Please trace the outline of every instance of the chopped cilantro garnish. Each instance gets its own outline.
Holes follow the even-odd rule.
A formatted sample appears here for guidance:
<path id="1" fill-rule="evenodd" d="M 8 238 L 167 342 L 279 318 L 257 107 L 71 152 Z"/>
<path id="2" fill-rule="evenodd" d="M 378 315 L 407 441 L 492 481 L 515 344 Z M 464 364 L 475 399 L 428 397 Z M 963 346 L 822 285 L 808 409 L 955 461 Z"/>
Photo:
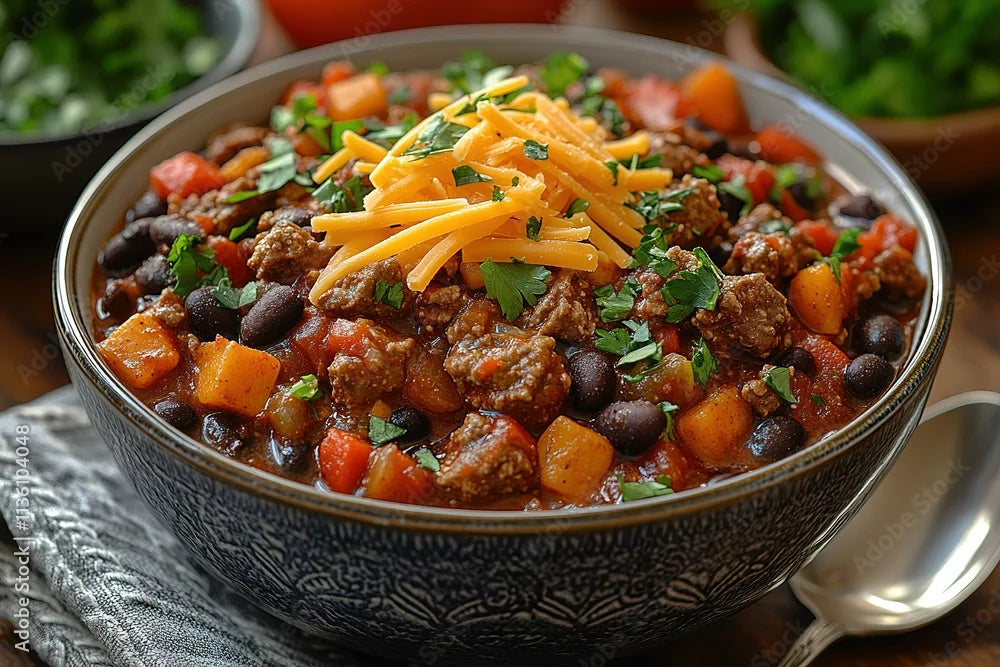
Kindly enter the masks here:
<path id="1" fill-rule="evenodd" d="M 780 398 L 793 405 L 797 400 L 791 390 L 790 381 L 791 374 L 789 368 L 785 367 L 774 367 L 765 376 L 764 380 L 766 384 L 778 394 Z"/>
<path id="2" fill-rule="evenodd" d="M 498 263 L 489 258 L 480 266 L 488 296 L 498 302 L 507 321 L 514 321 L 523 311 L 526 304 L 535 306 L 537 296 L 544 294 L 547 288 L 545 281 L 552 273 L 544 267 L 520 263 Z"/>
<path id="3" fill-rule="evenodd" d="M 526 223 L 526 235 L 529 240 L 537 241 L 540 240 L 540 233 L 542 225 L 542 219 L 532 215 Z"/>
<path id="4" fill-rule="evenodd" d="M 780 233 L 787 235 L 790 231 L 790 226 L 781 220 L 770 220 L 760 224 L 758 227 L 758 231 L 765 234 Z"/>
<path id="5" fill-rule="evenodd" d="M 245 223 L 231 229 L 229 233 L 228 238 L 233 241 L 237 241 L 248 235 L 254 231 L 258 222 L 257 218 L 251 218 Z"/>
<path id="6" fill-rule="evenodd" d="M 342 134 L 347 131 L 357 132 L 365 127 L 365 122 L 360 119 L 352 119 L 354 120 L 336 121 L 332 122 L 331 137 L 329 144 L 331 152 L 337 152 L 343 148 Z"/>
<path id="7" fill-rule="evenodd" d="M 668 193 L 653 190 L 639 193 L 638 201 L 627 205 L 639 213 L 648 221 L 654 221 L 660 216 L 675 211 L 682 210 L 683 206 L 680 201 L 691 193 L 691 188 L 686 188 Z"/>
<path id="8" fill-rule="evenodd" d="M 257 300 L 257 287 L 255 282 L 251 281 L 241 288 L 236 288 L 232 286 L 229 279 L 225 278 L 220 281 L 212 290 L 212 294 L 223 307 L 232 310 L 237 310 L 252 303 Z"/>
<path id="9" fill-rule="evenodd" d="M 470 165 L 459 165 L 451 170 L 453 175 L 454 181 L 456 186 L 461 186 L 476 183 L 493 181 L 491 177 L 478 173 Z"/>
<path id="10" fill-rule="evenodd" d="M 433 154 L 451 151 L 460 137 L 467 132 L 469 128 L 463 125 L 444 121 L 440 113 L 434 115 L 432 120 L 419 134 L 415 143 L 401 154 L 412 156 L 417 160 Z"/>
<path id="11" fill-rule="evenodd" d="M 403 299 L 403 286 L 402 282 L 389 283 L 382 280 L 378 280 L 373 291 L 373 296 L 374 300 L 398 309 L 402 307 Z"/>
<path id="12" fill-rule="evenodd" d="M 539 72 L 539 78 L 545 86 L 550 97 L 557 97 L 563 95 L 568 87 L 583 76 L 589 68 L 588 62 L 578 54 L 570 52 L 556 52 L 548 56 Z"/>
<path id="13" fill-rule="evenodd" d="M 819 260 L 828 264 L 839 283 L 841 280 L 841 261 L 848 256 L 859 250 L 861 246 L 857 241 L 861 231 L 859 228 L 846 229 L 839 235 L 829 256 Z"/>
<path id="14" fill-rule="evenodd" d="M 657 226 L 649 226 L 639 245 L 635 248 L 631 268 L 637 268 L 643 266 L 647 266 L 660 276 L 665 278 L 671 275 L 677 268 L 676 262 L 666 257 L 669 246 L 666 236 L 666 230 Z"/>
<path id="15" fill-rule="evenodd" d="M 674 440 L 674 413 L 679 410 L 680 407 L 668 401 L 662 401 L 657 405 L 663 412 L 667 420 L 667 424 L 663 432 L 665 437 L 669 440 Z"/>
<path id="16" fill-rule="evenodd" d="M 209 248 L 203 246 L 200 238 L 193 235 L 181 234 L 175 239 L 167 256 L 167 260 L 176 279 L 173 292 L 183 299 L 192 291 L 202 284 L 217 284 L 222 280 L 229 277 L 227 271 L 215 261 L 214 252 Z"/>
<path id="17" fill-rule="evenodd" d="M 406 429 L 373 415 L 369 415 L 369 439 L 374 447 L 380 446 L 397 439 L 406 433 Z"/>
<path id="18" fill-rule="evenodd" d="M 659 475 L 655 481 L 633 482 L 625 481 L 623 477 L 620 475 L 618 476 L 622 502 L 626 502 L 661 496 L 668 495 L 675 493 L 671 487 L 672 479 L 667 475 Z"/>
<path id="19" fill-rule="evenodd" d="M 728 181 L 724 181 L 717 184 L 717 188 L 720 193 L 725 193 L 743 202 L 743 206 L 739 215 L 744 216 L 749 213 L 753 205 L 753 197 L 746 185 L 744 176 L 741 174 Z"/>
<path id="20" fill-rule="evenodd" d="M 313 197 L 323 206 L 333 212 L 342 213 L 362 210 L 364 198 L 373 188 L 363 185 L 359 176 L 353 176 L 345 182 L 343 186 L 338 186 L 331 177 L 313 191 Z"/>
<path id="21" fill-rule="evenodd" d="M 309 401 L 314 401 L 322 396 L 322 392 L 319 387 L 318 378 L 312 374 L 300 376 L 300 379 L 289 388 L 289 393 L 293 396 Z"/>
<path id="22" fill-rule="evenodd" d="M 440 471 L 440 463 L 429 448 L 425 447 L 422 447 L 414 453 L 414 457 L 419 466 L 436 473 Z"/>
<path id="23" fill-rule="evenodd" d="M 389 104 L 396 105 L 404 104 L 413 98 L 413 91 L 406 83 L 394 89 L 389 95 L 388 100 Z"/>
<path id="24" fill-rule="evenodd" d="M 717 165 L 712 165 L 704 166 L 696 165 L 692 167 L 691 172 L 694 176 L 708 180 L 710 183 L 717 184 L 725 177 L 722 171 Z"/>
<path id="25" fill-rule="evenodd" d="M 618 328 L 611 330 L 597 329 L 595 332 L 597 339 L 594 346 L 599 350 L 620 356 L 627 353 L 630 342 L 630 338 L 629 331 L 623 328 Z"/>
<path id="26" fill-rule="evenodd" d="M 712 355 L 703 338 L 694 345 L 692 352 L 692 367 L 694 378 L 703 388 L 707 387 L 710 374 L 718 369 L 718 362 Z"/>
<path id="27" fill-rule="evenodd" d="M 250 199 L 254 197 L 259 196 L 260 192 L 256 190 L 250 190 L 246 191 L 242 191 L 234 193 L 225 199 L 225 203 L 229 204 L 233 204 Z"/>
<path id="28" fill-rule="evenodd" d="M 662 164 L 662 154 L 659 153 L 650 155 L 640 160 L 639 154 L 635 153 L 628 160 L 622 160 L 619 162 L 631 170 L 660 167 Z"/>
<path id="29" fill-rule="evenodd" d="M 568 219 L 573 217 L 575 215 L 586 211 L 590 207 L 590 202 L 581 198 L 576 198 L 569 205 L 563 217 Z"/>
<path id="30" fill-rule="evenodd" d="M 269 142 L 270 158 L 260 166 L 260 174 L 257 184 L 257 193 L 264 193 L 273 191 L 282 187 L 294 178 L 296 174 L 295 154 L 291 142 L 284 138 L 274 138 Z"/>
<path id="31" fill-rule="evenodd" d="M 548 160 L 548 144 L 542 144 L 532 139 L 528 139 L 524 141 L 523 147 L 524 155 L 530 159 L 539 160 Z"/>
<path id="32" fill-rule="evenodd" d="M 823 396 L 814 393 L 810 395 L 811 402 L 818 406 L 825 406 L 826 402 Z"/>
<path id="33" fill-rule="evenodd" d="M 617 365 L 622 366 L 645 360 L 659 361 L 662 355 L 659 342 L 653 340 L 646 321 L 640 324 L 630 320 L 623 321 L 624 327 L 608 331 L 599 329 L 595 332 L 597 336 L 595 347 L 600 350 L 620 356 Z"/>
<path id="34" fill-rule="evenodd" d="M 631 276 L 624 281 L 621 291 L 616 292 L 612 285 L 606 285 L 594 290 L 597 305 L 599 309 L 600 319 L 605 322 L 619 321 L 628 316 L 635 304 L 635 298 L 641 291 L 640 284 Z"/>
<path id="35" fill-rule="evenodd" d="M 497 185 L 493 185 L 492 190 L 492 201 L 497 202 L 502 201 L 505 197 L 505 193 Z"/>
<path id="36" fill-rule="evenodd" d="M 701 263 L 694 271 L 681 271 L 678 276 L 668 281 L 660 291 L 668 306 L 666 318 L 669 323 L 677 323 L 692 315 L 696 309 L 715 310 L 720 292 L 720 284 L 723 275 L 704 250 L 699 247 L 693 251 Z"/>
<path id="37" fill-rule="evenodd" d="M 451 90 L 466 93 L 497 83 L 507 77 L 514 69 L 509 66 L 503 66 L 497 67 L 492 59 L 480 50 L 469 50 L 462 54 L 459 61 L 446 62 L 442 68 L 442 73 L 451 84 Z"/>
<path id="38" fill-rule="evenodd" d="M 400 122 L 394 125 L 387 125 L 376 119 L 370 119 L 365 121 L 367 131 L 365 138 L 381 145 L 387 148 L 390 147 L 416 125 L 419 119 L 415 112 L 409 112 Z"/>
<path id="39" fill-rule="evenodd" d="M 617 187 L 619 180 L 619 172 L 618 174 L 620 163 L 613 160 L 605 162 L 605 165 L 609 170 L 612 174 L 613 178 L 613 185 Z"/>
<path id="40" fill-rule="evenodd" d="M 595 117 L 617 137 L 623 136 L 625 118 L 615 101 L 600 94 L 605 88 L 604 80 L 597 76 L 591 76 L 584 83 L 584 95 L 579 101 L 579 105 L 581 114 Z"/>

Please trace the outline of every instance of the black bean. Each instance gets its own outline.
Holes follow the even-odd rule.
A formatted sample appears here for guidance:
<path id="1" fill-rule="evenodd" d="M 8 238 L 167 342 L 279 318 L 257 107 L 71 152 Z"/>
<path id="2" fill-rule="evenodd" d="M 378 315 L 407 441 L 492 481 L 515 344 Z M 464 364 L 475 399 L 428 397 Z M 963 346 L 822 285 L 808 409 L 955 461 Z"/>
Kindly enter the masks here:
<path id="1" fill-rule="evenodd" d="M 718 198 L 721 204 L 721 208 L 726 214 L 731 222 L 736 223 L 741 216 L 741 213 L 745 205 L 745 202 L 729 192 L 720 190 L 718 193 Z"/>
<path id="2" fill-rule="evenodd" d="M 850 202 L 841 207 L 840 212 L 843 215 L 866 220 L 873 220 L 883 214 L 885 209 L 869 195 L 860 195 L 852 198 Z"/>
<path id="3" fill-rule="evenodd" d="M 189 328 L 201 341 L 209 341 L 214 340 L 217 334 L 231 340 L 236 340 L 239 333 L 239 316 L 237 311 L 225 308 L 212 293 L 214 287 L 206 286 L 192 291 L 185 300 Z"/>
<path id="4" fill-rule="evenodd" d="M 758 463 L 770 463 L 781 459 L 799 450 L 804 444 L 806 440 L 806 432 L 800 423 L 792 417 L 779 415 L 771 417 L 759 423 L 750 436 L 746 445 Z"/>
<path id="5" fill-rule="evenodd" d="M 135 308 L 135 304 L 125 285 L 125 281 L 121 279 L 115 279 L 107 284 L 104 293 L 98 302 L 98 316 L 102 319 L 112 319 L 118 321 L 123 321 L 131 315 Z"/>
<path id="6" fill-rule="evenodd" d="M 169 424 L 182 431 L 186 431 L 193 427 L 197 421 L 197 415 L 193 408 L 183 402 L 171 399 L 165 399 L 154 404 L 154 411 L 165 421 Z"/>
<path id="7" fill-rule="evenodd" d="M 596 412 L 613 401 L 617 382 L 617 376 L 613 364 L 604 353 L 594 350 L 580 351 L 568 359 L 569 373 L 572 381 L 570 393 L 573 404 L 580 409 L 589 412 Z"/>
<path id="8" fill-rule="evenodd" d="M 405 435 L 401 436 L 400 441 L 405 442 L 412 442 L 424 439 L 430 434 L 430 423 L 427 417 L 420 411 L 415 408 L 408 406 L 402 406 L 393 410 L 388 420 L 391 423 L 406 430 Z"/>
<path id="9" fill-rule="evenodd" d="M 896 318 L 886 314 L 878 314 L 858 321 L 853 328 L 852 339 L 854 349 L 859 352 L 876 354 L 890 360 L 897 358 L 903 350 L 904 336 L 902 328 Z"/>
<path id="10" fill-rule="evenodd" d="M 284 472 L 294 474 L 301 473 L 306 469 L 312 450 L 307 444 L 291 444 L 282 442 L 276 439 L 272 438 L 270 442 L 270 452 L 276 466 Z"/>
<path id="11" fill-rule="evenodd" d="M 290 222 L 300 227 L 306 227 L 310 225 L 312 216 L 311 212 L 302 208 L 290 206 L 282 207 L 275 210 L 273 220 L 275 224 L 282 221 Z"/>
<path id="12" fill-rule="evenodd" d="M 167 214 L 167 202 L 159 197 L 159 195 L 153 191 L 150 190 L 143 193 L 133 204 L 126 213 L 126 221 L 131 222 L 138 219 L 158 216 Z"/>
<path id="13" fill-rule="evenodd" d="M 894 370 L 890 363 L 884 358 L 875 354 L 867 353 L 859 356 L 849 363 L 844 373 L 844 381 L 846 389 L 857 398 L 868 399 L 876 397 L 888 387 L 894 376 Z"/>
<path id="14" fill-rule="evenodd" d="M 788 192 L 799 205 L 808 211 L 812 210 L 816 203 L 814 197 L 810 194 L 807 181 L 801 180 L 797 180 L 788 187 Z"/>
<path id="15" fill-rule="evenodd" d="M 708 252 L 709 256 L 716 265 L 716 266 L 721 267 L 727 263 L 733 251 L 733 244 L 728 241 L 720 241 L 709 248 Z"/>
<path id="16" fill-rule="evenodd" d="M 794 368 L 798 371 L 810 376 L 815 372 L 816 368 L 815 360 L 813 356 L 809 351 L 799 347 L 791 347 L 779 355 L 775 361 L 775 365 L 790 368 Z"/>
<path id="17" fill-rule="evenodd" d="M 728 139 L 724 135 L 712 130 L 708 130 L 701 133 L 712 143 L 703 151 L 707 157 L 713 160 L 717 159 L 729 151 Z"/>
<path id="18" fill-rule="evenodd" d="M 641 454 L 658 441 L 667 424 L 666 414 L 655 404 L 646 400 L 637 400 L 633 401 L 621 401 L 610 404 L 599 413 L 595 422 L 596 430 L 606 437 L 619 452 L 626 456 L 636 456 Z"/>
<path id="19" fill-rule="evenodd" d="M 292 287 L 284 285 L 274 285 L 252 306 L 243 319 L 240 329 L 240 339 L 243 344 L 253 347 L 263 347 L 279 339 L 297 324 L 302 315 L 304 308 L 303 300 Z"/>
<path id="20" fill-rule="evenodd" d="M 99 254 L 98 262 L 105 270 L 113 272 L 123 271 L 136 265 L 155 252 L 155 245 L 151 239 L 149 231 L 150 219 L 142 219 L 128 224 L 118 233 L 111 237 Z"/>
<path id="21" fill-rule="evenodd" d="M 136 282 L 143 294 L 159 294 L 167 287 L 176 283 L 176 277 L 171 271 L 170 265 L 164 255 L 154 254 L 143 262 L 136 270 L 134 276 Z"/>
<path id="22" fill-rule="evenodd" d="M 233 455 L 243 449 L 246 443 L 248 429 L 239 417 L 225 412 L 213 412 L 206 416 L 202 425 L 202 440 L 207 444 L 228 455 Z"/>
<path id="23" fill-rule="evenodd" d="M 170 247 L 181 234 L 191 235 L 201 239 L 205 237 L 204 230 L 196 222 L 173 215 L 164 215 L 153 219 L 149 225 L 150 235 L 155 244 Z"/>

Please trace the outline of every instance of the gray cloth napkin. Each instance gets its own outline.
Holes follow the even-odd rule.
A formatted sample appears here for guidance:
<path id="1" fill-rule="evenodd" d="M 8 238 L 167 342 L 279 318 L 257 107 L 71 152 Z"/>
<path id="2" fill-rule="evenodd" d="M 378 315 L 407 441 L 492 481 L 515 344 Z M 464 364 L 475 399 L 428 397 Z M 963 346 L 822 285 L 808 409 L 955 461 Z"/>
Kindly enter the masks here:
<path id="1" fill-rule="evenodd" d="M 64 387 L 36 401 L 0 413 L 0 513 L 9 530 L 0 553 L 0 616 L 18 622 L 26 612 L 30 646 L 51 666 L 291 666 L 338 665 L 370 667 L 375 663 L 307 635 L 257 610 L 188 561 L 182 546 L 147 510 L 90 423 L 72 387 Z"/>

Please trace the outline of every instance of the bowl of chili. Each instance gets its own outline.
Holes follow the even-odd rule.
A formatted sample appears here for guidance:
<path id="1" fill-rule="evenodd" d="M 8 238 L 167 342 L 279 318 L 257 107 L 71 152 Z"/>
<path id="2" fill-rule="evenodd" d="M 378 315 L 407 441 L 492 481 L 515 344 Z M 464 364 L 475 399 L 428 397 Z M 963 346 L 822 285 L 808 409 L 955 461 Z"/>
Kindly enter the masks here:
<path id="1" fill-rule="evenodd" d="M 578 412 L 561 414 L 550 393 L 566 382 L 560 402 L 573 382 L 556 371 L 536 386 L 527 404 L 506 403 L 507 410 L 487 401 L 512 395 L 478 391 L 480 384 L 496 374 L 494 367 L 468 370 L 469 364 L 489 345 L 513 346 L 518 357 L 552 359 L 548 369 L 569 365 L 590 347 L 574 352 L 532 339 L 525 348 L 521 330 L 533 326 L 507 314 L 483 315 L 493 329 L 472 332 L 454 344 L 463 354 L 449 368 L 451 376 L 473 377 L 464 420 L 431 428 L 475 431 L 485 422 L 505 443 L 523 448 L 544 426 L 550 445 L 586 440 L 592 462 L 605 441 L 623 456 L 615 464 L 621 474 L 609 477 L 594 497 L 603 502 L 554 502 L 545 506 L 519 500 L 518 512 L 502 506 L 471 504 L 482 484 L 459 486 L 448 502 L 422 502 L 426 498 L 430 467 L 440 472 L 462 457 L 426 448 L 433 460 L 393 442 L 402 430 L 421 430 L 420 418 L 411 414 L 395 419 L 393 408 L 412 407 L 427 396 L 409 394 L 410 406 L 395 406 L 360 427 L 343 422 L 316 445 L 320 475 L 307 479 L 288 479 L 261 462 L 260 450 L 245 447 L 251 435 L 227 441 L 211 439 L 234 425 L 232 414 L 257 414 L 263 399 L 243 376 L 277 371 L 282 367 L 259 356 L 269 342 L 267 326 L 257 325 L 250 314 L 255 300 L 294 311 L 295 322 L 316 305 L 282 306 L 296 281 L 281 277 L 281 264 L 247 262 L 256 274 L 237 277 L 239 265 L 224 258 L 238 251 L 189 226 L 196 216 L 159 219 L 122 229 L 119 220 L 135 197 L 151 186 L 147 170 L 154 170 L 153 191 L 159 181 L 169 196 L 191 181 L 175 182 L 170 174 L 179 170 L 154 169 L 183 149 L 198 151 L 204 143 L 206 129 L 273 114 L 273 102 L 296 80 L 319 79 L 329 61 L 350 58 L 361 74 L 382 62 L 390 71 L 435 68 L 470 48 L 483 49 L 500 63 L 543 62 L 554 53 L 575 52 L 586 61 L 640 75 L 652 73 L 666 80 L 685 79 L 694 99 L 698 90 L 728 90 L 705 83 L 719 77 L 713 55 L 682 45 L 645 37 L 571 27 L 476 27 L 420 29 L 339 43 L 286 57 L 227 80 L 180 105 L 140 133 L 97 174 L 72 214 L 59 246 L 55 275 L 56 314 L 71 375 L 95 424 L 146 502 L 204 566 L 257 605 L 307 630 L 362 649 L 405 658 L 432 655 L 446 662 L 476 658 L 496 662 L 542 654 L 563 659 L 581 658 L 599 651 L 628 652 L 664 642 L 670 637 L 741 609 L 793 574 L 858 508 L 894 460 L 918 421 L 951 320 L 951 277 L 947 250 L 931 209 L 897 164 L 842 116 L 788 84 L 727 64 L 751 125 L 762 129 L 728 155 L 744 162 L 701 164 L 698 177 L 683 184 L 693 192 L 722 172 L 718 185 L 738 172 L 741 195 L 748 186 L 761 145 L 778 156 L 775 162 L 802 164 L 802 144 L 787 139 L 769 140 L 763 128 L 793 122 L 798 136 L 808 138 L 812 155 L 823 155 L 822 169 L 842 185 L 847 217 L 870 215 L 865 231 L 882 228 L 873 258 L 887 252 L 900 259 L 899 243 L 911 244 L 911 261 L 927 282 L 915 293 L 915 309 L 906 321 L 908 353 L 842 423 L 821 434 L 823 423 L 784 408 L 766 429 L 782 432 L 792 420 L 816 436 L 808 446 L 734 469 L 739 474 L 694 479 L 690 487 L 667 493 L 674 480 L 645 478 L 635 465 L 644 420 L 660 423 L 660 417 L 605 405 L 591 422 Z M 124 264 L 147 262 L 140 256 L 107 262 L 116 251 L 108 240 L 128 229 L 128 236 L 154 235 L 173 254 L 151 262 L 174 270 L 183 255 L 194 273 L 173 270 L 173 291 L 187 275 L 186 317 L 203 310 L 213 312 L 202 337 L 193 329 L 185 338 L 198 351 L 192 359 L 174 347 L 175 356 L 151 354 L 137 366 L 127 362 L 129 347 L 171 336 L 155 303 L 131 304 L 119 323 L 103 327 L 100 300 L 109 284 L 103 276 L 95 293 L 95 260 L 137 284 L 155 277 L 152 265 L 142 278 Z M 890 356 L 895 338 L 867 318 L 855 334 L 872 352 L 852 351 L 853 361 L 830 350 L 841 330 L 799 339 L 818 366 L 839 367 L 841 384 L 848 365 L 863 380 L 851 400 L 847 395 L 821 397 L 824 403 L 862 399 L 865 384 L 881 374 L 885 365 L 855 361 L 876 352 Z M 807 228 L 813 250 L 817 252 L 796 275 L 805 275 L 798 287 L 781 296 L 801 320 L 829 282 L 825 272 L 840 271 L 840 286 L 862 248 L 835 250 L 841 237 L 818 227 Z M 680 431 L 699 432 L 708 423 L 708 438 L 691 437 L 690 442 L 717 443 L 716 436 L 741 430 L 740 451 L 754 451 L 730 406 L 752 403 L 742 390 L 719 386 L 678 417 Z M 169 396 L 143 394 L 142 383 L 165 364 L 193 364 L 182 382 L 205 396 L 205 405 L 227 407 L 194 413 L 201 433 L 186 435 L 170 409 L 156 407 Z M 379 355 L 412 349 L 389 330 L 367 327 L 359 333 L 359 320 L 341 317 L 304 347 L 307 349 L 334 349 L 334 361 L 358 368 L 352 345 L 379 345 Z M 787 200 L 795 180 L 760 192 L 765 201 L 774 192 L 766 221 L 801 228 L 800 212 Z M 255 192 L 212 190 L 224 182 L 207 183 L 206 191 L 173 198 L 174 206 L 189 199 L 196 208 L 211 191 L 220 209 L 261 196 L 262 175 L 257 177 Z M 727 286 L 770 294 L 758 271 L 706 274 L 706 280 L 719 280 L 722 300 Z M 710 353 L 734 350 L 723 337 L 753 319 L 731 320 L 700 331 L 701 344 Z M 305 401 L 328 379 L 296 371 L 288 376 L 287 394 Z M 495 171 L 483 204 L 503 204 L 515 209 L 532 198 L 512 182 L 501 198 L 491 195 L 502 174 Z M 652 257 L 690 262 L 690 274 L 718 261 L 695 253 L 677 254 L 678 245 Z M 362 445 L 369 462 L 362 490 L 343 462 Z M 682 455 L 697 461 L 698 470 L 713 470 L 712 456 L 728 447 L 689 449 Z M 352 220 L 315 210 L 308 235 Z M 882 213 L 861 210 L 871 195 L 906 224 L 871 221 Z M 405 291 L 391 295 L 395 283 L 385 280 L 378 307 L 396 308 L 389 301 L 423 298 Z M 362 372 L 352 382 L 322 385 L 322 390 L 337 397 L 369 383 Z M 676 213 L 668 198 L 645 201 L 652 220 Z M 665 106 L 663 92 L 677 89 L 646 81 L 658 93 L 646 107 L 649 119 Z M 704 105 L 696 131 L 727 124 Z M 735 341 L 749 355 L 770 356 L 773 347 L 755 348 L 750 340 Z M 481 436 L 445 437 L 453 448 L 482 442 Z M 510 262 L 488 271 L 528 272 L 529 263 Z M 250 276 L 262 281 L 263 296 L 245 295 Z M 302 224 L 274 218 L 264 234 Z M 226 268 L 226 281 L 202 283 L 218 265 Z M 541 147 L 518 144 L 527 159 L 540 159 Z M 451 206 L 447 196 L 420 205 L 435 209 Z M 590 393 L 570 399 L 586 412 Z M 809 320 L 813 333 L 826 329 L 823 318 Z M 218 304 L 232 300 L 231 314 L 218 314 Z M 566 221 L 581 213 L 566 200 Z M 521 276 L 551 286 L 552 276 Z M 208 182 L 216 176 L 202 161 L 185 159 L 206 169 Z M 623 175 L 637 172 L 638 164 L 618 167 Z M 333 191 L 352 197 L 345 180 Z M 624 401 L 656 405 L 645 395 Z M 478 108 L 485 115 L 493 101 L 484 98 Z M 176 386 L 172 396 L 182 396 L 181 402 L 193 400 Z M 758 429 L 766 421 L 742 413 Z M 540 97 L 529 113 L 548 108 Z M 736 227 L 749 211 L 735 210 Z M 621 296 L 622 283 L 603 296 Z M 559 232 L 559 239 L 577 239 L 574 232 Z M 424 134 L 430 155 L 435 137 Z M 372 442 L 388 443 L 369 455 Z M 627 332 L 622 342 L 628 348 L 635 341 Z M 646 362 L 637 352 L 627 364 Z M 662 362 L 665 339 L 656 339 Z M 629 210 L 644 211 L 640 197 Z M 202 244 L 214 243 L 210 259 Z M 217 380 L 200 388 L 202 376 Z M 241 224 L 225 229 L 226 240 Z M 619 364 L 633 349 L 622 349 Z M 239 451 L 257 452 L 240 460 Z M 895 230 L 888 248 L 888 227 Z M 313 287 L 323 279 L 316 270 Z M 605 322 L 600 330 L 616 329 Z"/>

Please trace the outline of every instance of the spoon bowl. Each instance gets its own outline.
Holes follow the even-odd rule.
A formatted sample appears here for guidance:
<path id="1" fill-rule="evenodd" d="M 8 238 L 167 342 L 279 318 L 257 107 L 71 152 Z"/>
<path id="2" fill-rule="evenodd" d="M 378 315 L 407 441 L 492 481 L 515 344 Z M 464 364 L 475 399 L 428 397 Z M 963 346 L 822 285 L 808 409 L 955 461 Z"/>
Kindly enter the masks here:
<path id="1" fill-rule="evenodd" d="M 1000 516 L 1000 393 L 970 392 L 946 400 L 928 409 L 923 420 L 892 469 L 856 516 L 791 581 L 792 592 L 817 618 L 788 654 L 781 665 L 804 665 L 838 636 L 905 632 L 933 622 L 959 605 L 991 574 L 1000 559 L 1000 530 L 990 530 Z"/>

